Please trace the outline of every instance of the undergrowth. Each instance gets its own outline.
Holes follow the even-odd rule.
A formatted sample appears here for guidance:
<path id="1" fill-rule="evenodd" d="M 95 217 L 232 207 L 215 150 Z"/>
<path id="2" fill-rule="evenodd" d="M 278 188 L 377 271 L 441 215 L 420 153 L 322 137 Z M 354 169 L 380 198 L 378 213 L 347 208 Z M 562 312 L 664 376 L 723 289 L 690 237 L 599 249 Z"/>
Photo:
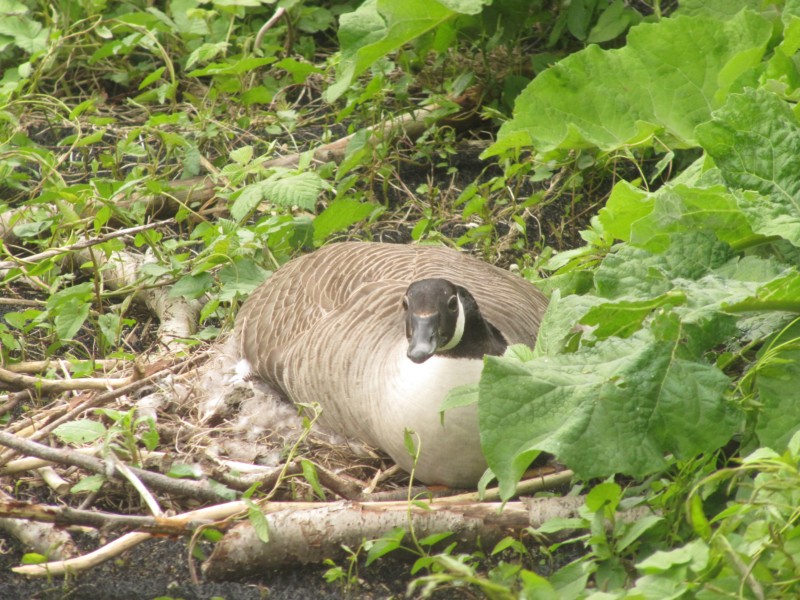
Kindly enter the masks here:
<path id="1" fill-rule="evenodd" d="M 471 249 L 491 262 L 514 266 L 552 297 L 536 348 L 487 358 L 481 384 L 464 393 L 478 403 L 485 456 L 506 499 L 537 454 L 547 451 L 574 471 L 587 500 L 579 518 L 551 523 L 473 555 L 436 539 L 415 540 L 411 593 L 466 587 L 496 598 L 792 598 L 798 591 L 798 410 L 800 193 L 798 133 L 800 3 L 794 0 L 648 2 L 514 0 L 319 2 L 109 2 L 0 0 L 0 267 L 4 289 L 0 323 L 0 356 L 5 366 L 44 357 L 72 362 L 73 378 L 89 375 L 96 359 L 131 360 L 161 344 L 138 302 L 148 290 L 169 289 L 169 297 L 197 303 L 199 331 L 186 332 L 180 352 L 224 333 L 240 301 L 275 269 L 300 252 L 344 238 L 447 244 Z M 137 447 L 159 444 L 148 423 L 125 411 L 104 412 L 96 431 L 135 457 Z M 402 547 L 405 533 L 399 530 L 364 546 L 369 561 Z M 529 554 L 531 546 L 546 557 L 577 548 L 580 558 L 546 572 Z M 331 580 L 354 583 L 362 550 L 350 549 L 351 561 L 328 572 Z M 423 128 L 412 132 L 399 117 L 412 110 L 425 111 Z M 117 268 L 134 261 L 136 277 L 122 279 Z"/>

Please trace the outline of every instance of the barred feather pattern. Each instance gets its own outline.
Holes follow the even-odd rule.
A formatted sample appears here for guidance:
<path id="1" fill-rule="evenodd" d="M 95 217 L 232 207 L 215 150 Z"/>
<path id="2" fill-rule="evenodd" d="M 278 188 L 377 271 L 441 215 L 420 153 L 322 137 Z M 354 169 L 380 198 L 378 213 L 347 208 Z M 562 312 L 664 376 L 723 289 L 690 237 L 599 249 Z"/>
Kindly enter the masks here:
<path id="1" fill-rule="evenodd" d="M 486 468 L 480 445 L 475 405 L 446 411 L 443 425 L 438 408 L 450 388 L 479 380 L 483 362 L 437 355 L 418 365 L 406 358 L 407 343 L 401 301 L 409 284 L 420 279 L 440 277 L 467 288 L 474 296 L 484 319 L 496 327 L 509 343 L 534 344 L 547 299 L 528 282 L 508 272 L 446 247 L 349 242 L 335 244 L 291 261 L 276 271 L 244 304 L 236 320 L 235 335 L 240 354 L 259 377 L 282 390 L 295 403 L 318 403 L 322 408 L 321 423 L 339 433 L 362 440 L 387 452 L 407 472 L 414 464 L 403 443 L 406 428 L 418 435 L 419 457 L 414 473 L 420 481 L 462 487 L 474 486 Z"/>

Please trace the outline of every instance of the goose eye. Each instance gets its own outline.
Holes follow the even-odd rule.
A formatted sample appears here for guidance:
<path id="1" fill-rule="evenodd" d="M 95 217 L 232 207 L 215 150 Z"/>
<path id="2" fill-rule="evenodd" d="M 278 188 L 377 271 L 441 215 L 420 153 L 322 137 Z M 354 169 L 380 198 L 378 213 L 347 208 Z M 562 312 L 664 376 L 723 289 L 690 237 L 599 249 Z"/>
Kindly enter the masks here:
<path id="1" fill-rule="evenodd" d="M 404 296 L 402 300 L 402 307 L 404 311 L 407 311 L 409 307 L 408 300 L 407 296 Z"/>
<path id="2" fill-rule="evenodd" d="M 458 308 L 458 300 L 456 295 L 454 295 L 449 298 L 448 303 L 448 309 L 452 312 L 457 312 Z"/>

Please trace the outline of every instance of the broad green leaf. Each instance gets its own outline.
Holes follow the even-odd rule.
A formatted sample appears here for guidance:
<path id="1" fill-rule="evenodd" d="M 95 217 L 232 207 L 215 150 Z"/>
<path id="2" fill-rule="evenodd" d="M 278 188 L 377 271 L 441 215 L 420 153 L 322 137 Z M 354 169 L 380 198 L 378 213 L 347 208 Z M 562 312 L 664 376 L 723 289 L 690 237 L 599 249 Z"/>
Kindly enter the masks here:
<path id="1" fill-rule="evenodd" d="M 186 275 L 180 278 L 172 287 L 169 292 L 169 297 L 177 297 L 181 296 L 187 299 L 195 299 L 199 298 L 213 286 L 214 279 L 208 272 L 205 272 L 194 275 Z"/>
<path id="2" fill-rule="evenodd" d="M 668 570 L 677 565 L 688 565 L 694 572 L 699 572 L 705 568 L 708 563 L 709 557 L 709 548 L 703 540 L 695 540 L 682 547 L 669 551 L 657 551 L 647 558 L 636 564 L 636 568 L 642 572 L 651 574 L 660 573 Z"/>
<path id="3" fill-rule="evenodd" d="M 594 45 L 569 56 L 538 76 L 517 99 L 513 118 L 502 126 L 497 141 L 483 156 L 493 156 L 509 148 L 532 146 L 541 154 L 560 149 L 596 147 L 608 151 L 648 142 L 654 134 L 672 147 L 696 146 L 694 127 L 707 120 L 712 109 L 720 105 L 729 89 L 741 89 L 740 76 L 753 72 L 750 80 L 755 81 L 755 69 L 767 47 L 773 29 L 768 21 L 752 12 L 741 12 L 734 18 L 722 22 L 706 17 L 675 17 L 631 28 L 625 48 L 605 51 Z"/>
<path id="4" fill-rule="evenodd" d="M 670 453 L 681 459 L 715 449 L 728 440 L 738 424 L 738 414 L 724 401 L 723 392 L 730 382 L 725 375 L 700 359 L 679 358 L 682 337 L 679 332 L 672 338 L 658 338 L 648 330 L 643 330 L 626 339 L 610 338 L 571 354 L 543 357 L 524 363 L 501 357 L 487 357 L 480 383 L 479 412 L 482 445 L 489 465 L 498 478 L 503 497 L 509 497 L 536 450 L 551 452 L 583 477 L 607 476 L 614 473 L 642 476 L 666 466 L 665 454 Z"/>
<path id="5" fill-rule="evenodd" d="M 750 89 L 741 94 L 731 95 L 724 107 L 714 112 L 712 120 L 697 127 L 698 138 L 708 154 L 713 158 L 728 186 L 740 192 L 737 199 L 753 230 L 759 234 L 780 236 L 800 247 L 800 125 L 788 104 L 769 91 Z"/>
<path id="6" fill-rule="evenodd" d="M 6 16 L 0 20 L 0 35 L 10 36 L 15 42 L 13 43 L 23 50 L 31 54 L 46 49 L 49 30 L 45 28 L 38 22 L 26 16 Z"/>
<path id="7" fill-rule="evenodd" d="M 378 60 L 395 51 L 407 43 L 460 14 L 478 14 L 488 0 L 404 0 L 400 2 L 393 0 L 366 0 L 353 12 L 342 15 L 340 19 L 339 38 L 342 56 L 337 72 L 337 81 L 325 93 L 326 99 L 331 103 L 345 92 L 353 80 Z"/>
<path id="8" fill-rule="evenodd" d="M 621 300 L 610 302 L 595 306 L 588 311 L 581 320 L 581 324 L 596 327 L 592 332 L 593 336 L 599 339 L 615 336 L 624 338 L 628 337 L 641 328 L 642 322 L 655 310 L 665 306 L 675 306 L 686 302 L 686 297 L 682 292 L 672 291 L 651 299 L 635 301 Z"/>
<path id="9" fill-rule="evenodd" d="M 375 204 L 362 202 L 351 199 L 341 198 L 333 202 L 313 220 L 315 245 L 320 245 L 333 233 L 344 230 L 353 225 L 369 217 L 379 206 Z"/>
<path id="10" fill-rule="evenodd" d="M 87 419 L 78 420 L 66 422 L 58 426 L 53 432 L 61 440 L 66 443 L 79 444 L 91 443 L 102 437 L 106 434 L 106 427 L 100 422 Z"/>
<path id="11" fill-rule="evenodd" d="M 85 476 L 69 489 L 71 493 L 88 492 L 95 492 L 101 489 L 106 479 L 103 475 L 95 474 L 96 475 Z"/>
<path id="12" fill-rule="evenodd" d="M 754 367 L 756 388 L 758 392 L 759 406 L 755 431 L 761 445 L 783 453 L 791 439 L 800 429 L 800 404 L 797 400 L 797 391 L 800 387 L 800 329 L 796 324 L 772 339 L 759 354 L 758 359 Z"/>
<path id="13" fill-rule="evenodd" d="M 759 287 L 755 295 L 751 298 L 743 299 L 728 306 L 729 309 L 738 312 L 743 312 L 761 310 L 784 311 L 800 313 L 800 273 L 793 271 L 772 280 Z"/>
<path id="14" fill-rule="evenodd" d="M 66 302 L 59 304 L 54 321 L 56 333 L 61 340 L 71 340 L 77 333 L 83 325 L 89 314 L 91 306 L 89 302 L 76 298 L 72 298 Z"/>
<path id="15" fill-rule="evenodd" d="M 260 285 L 270 276 L 271 272 L 264 269 L 252 259 L 247 258 L 238 260 L 226 266 L 219 270 L 218 277 L 221 285 L 220 300 L 230 301 L 237 297 L 246 297 Z"/>
<path id="16" fill-rule="evenodd" d="M 598 295 L 608 298 L 652 298 L 666 293 L 674 287 L 673 280 L 677 278 L 694 280 L 711 273 L 715 269 L 725 264 L 735 255 L 728 245 L 715 239 L 710 233 L 679 234 L 675 233 L 672 245 L 664 252 L 656 254 L 624 244 L 605 257 L 595 273 L 595 284 Z"/>

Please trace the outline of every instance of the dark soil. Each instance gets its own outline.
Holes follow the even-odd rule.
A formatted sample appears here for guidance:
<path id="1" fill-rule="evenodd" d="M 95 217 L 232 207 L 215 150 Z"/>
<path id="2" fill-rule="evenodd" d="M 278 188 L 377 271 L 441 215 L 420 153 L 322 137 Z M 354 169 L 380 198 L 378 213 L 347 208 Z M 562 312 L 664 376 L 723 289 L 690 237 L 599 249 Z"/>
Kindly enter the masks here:
<path id="1" fill-rule="evenodd" d="M 188 600 L 208 600 L 221 597 L 226 600 L 281 600 L 358 598 L 373 599 L 403 598 L 405 594 L 409 564 L 396 560 L 381 560 L 360 573 L 366 578 L 351 590 L 344 590 L 341 583 L 329 583 L 322 577 L 328 567 L 308 565 L 266 573 L 259 577 L 237 582 L 203 582 L 199 585 L 192 583 L 187 559 L 187 544 L 186 540 L 152 539 L 132 549 L 116 560 L 109 561 L 72 580 L 57 577 L 50 580 L 24 577 L 11 572 L 11 568 L 20 564 L 22 550 L 10 537 L 0 534 L 3 551 L 0 555 L 0 600 L 152 600 L 165 597 Z M 455 598 L 468 596 L 448 594 L 437 596 Z M 194 562 L 199 573 L 199 562 Z"/>

